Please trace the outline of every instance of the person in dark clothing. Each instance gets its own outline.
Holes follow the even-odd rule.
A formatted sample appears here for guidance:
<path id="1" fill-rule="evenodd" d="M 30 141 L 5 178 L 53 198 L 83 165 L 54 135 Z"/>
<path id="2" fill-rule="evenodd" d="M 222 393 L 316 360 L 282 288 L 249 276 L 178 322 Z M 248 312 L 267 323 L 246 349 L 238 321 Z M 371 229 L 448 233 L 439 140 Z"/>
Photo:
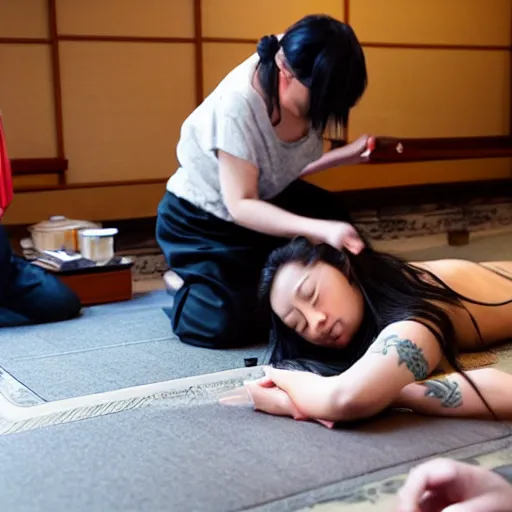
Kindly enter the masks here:
<path id="1" fill-rule="evenodd" d="M 34 265 L 13 253 L 4 227 L 0 224 L 0 327 L 8 327 L 61 321 L 70 319 L 79 315 L 81 308 L 81 303 L 75 293 L 55 277 L 41 268 Z"/>

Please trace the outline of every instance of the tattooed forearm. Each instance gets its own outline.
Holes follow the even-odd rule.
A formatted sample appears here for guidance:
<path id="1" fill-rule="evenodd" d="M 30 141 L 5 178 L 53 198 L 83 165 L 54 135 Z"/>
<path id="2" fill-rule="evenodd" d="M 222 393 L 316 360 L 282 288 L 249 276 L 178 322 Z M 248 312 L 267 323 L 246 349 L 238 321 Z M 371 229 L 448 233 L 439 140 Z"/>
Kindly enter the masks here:
<path id="1" fill-rule="evenodd" d="M 395 348 L 399 356 L 398 365 L 405 364 L 413 375 L 416 381 L 420 381 L 426 379 L 428 376 L 428 364 L 424 356 L 421 348 L 408 339 L 403 339 L 394 334 L 379 341 L 375 346 L 374 351 L 381 354 L 386 355 L 391 347 Z"/>
<path id="2" fill-rule="evenodd" d="M 447 408 L 456 408 L 462 406 L 463 402 L 460 387 L 458 383 L 445 378 L 446 379 L 431 379 L 421 384 L 426 387 L 425 396 L 438 399 L 441 401 L 442 407 Z"/>

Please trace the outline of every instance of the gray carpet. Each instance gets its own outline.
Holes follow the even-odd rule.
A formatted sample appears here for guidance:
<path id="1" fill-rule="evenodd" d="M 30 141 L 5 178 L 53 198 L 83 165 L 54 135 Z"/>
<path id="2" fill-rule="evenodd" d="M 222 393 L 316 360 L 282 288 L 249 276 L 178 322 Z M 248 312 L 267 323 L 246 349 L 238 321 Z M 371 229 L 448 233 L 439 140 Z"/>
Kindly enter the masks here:
<path id="1" fill-rule="evenodd" d="M 173 298 L 164 289 L 160 289 L 149 292 L 135 294 L 131 300 L 99 305 L 86 308 L 84 312 L 87 315 L 102 315 L 143 309 L 148 308 L 172 308 L 173 302 Z"/>
<path id="2" fill-rule="evenodd" d="M 503 437 L 507 431 L 504 425 L 464 420 L 420 418 L 409 414 L 388 417 L 349 429 L 332 431 L 318 425 L 269 416 L 244 408 L 207 405 L 181 409 L 153 408 L 122 413 L 107 417 L 8 436 L 0 437 L 2 460 L 0 467 L 0 502 L 5 512 L 66 511 L 223 511 L 243 510 L 265 505 L 268 510 L 295 510 L 329 496 L 333 498 L 345 493 L 343 481 L 402 463 L 409 463 L 447 451 Z"/>
<path id="3" fill-rule="evenodd" d="M 258 357 L 260 363 L 265 351 L 263 346 L 218 351 L 198 348 L 181 343 L 171 330 L 169 319 L 162 310 L 154 307 L 129 308 L 116 311 L 110 308 L 110 314 L 103 314 L 102 308 L 88 310 L 83 317 L 68 322 L 38 326 L 10 329 L 0 344 L 0 365 L 20 381 L 46 400 L 55 400 L 166 380 L 242 367 L 246 357 Z"/>

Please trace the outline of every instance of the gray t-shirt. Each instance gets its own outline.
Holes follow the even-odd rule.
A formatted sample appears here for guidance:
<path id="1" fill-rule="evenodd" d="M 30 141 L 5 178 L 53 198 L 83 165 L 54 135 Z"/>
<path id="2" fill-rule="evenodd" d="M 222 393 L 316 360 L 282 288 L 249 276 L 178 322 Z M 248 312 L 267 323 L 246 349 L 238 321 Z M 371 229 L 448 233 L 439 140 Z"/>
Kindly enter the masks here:
<path id="1" fill-rule="evenodd" d="M 322 137 L 314 129 L 298 141 L 290 143 L 281 141 L 277 136 L 269 118 L 264 100 L 251 84 L 258 60 L 255 54 L 233 70 L 189 117 L 183 124 L 177 150 L 177 157 L 180 166 L 167 182 L 167 190 L 218 217 L 228 221 L 233 221 L 223 201 L 219 177 L 219 164 L 215 151 L 220 150 L 250 162 L 259 169 L 258 189 L 261 200 L 268 200 L 277 195 L 296 179 L 307 165 L 321 157 L 323 150 Z"/>

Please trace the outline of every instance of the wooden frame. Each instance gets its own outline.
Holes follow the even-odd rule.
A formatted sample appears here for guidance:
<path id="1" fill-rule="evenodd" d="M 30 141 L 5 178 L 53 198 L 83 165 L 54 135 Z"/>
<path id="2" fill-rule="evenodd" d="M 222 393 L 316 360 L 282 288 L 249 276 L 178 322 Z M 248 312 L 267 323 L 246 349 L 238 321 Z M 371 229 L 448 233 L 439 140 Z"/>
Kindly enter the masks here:
<path id="1" fill-rule="evenodd" d="M 64 138 L 62 104 L 59 47 L 57 21 L 57 16 L 55 0 L 48 0 L 48 18 L 49 30 L 51 38 L 51 54 L 54 104 L 56 127 L 57 150 L 58 158 L 65 159 Z M 66 162 L 66 168 L 58 174 L 59 180 L 59 184 L 65 184 L 66 180 L 67 160 Z"/>
<path id="2" fill-rule="evenodd" d="M 24 175 L 57 174 L 59 177 L 64 176 L 68 168 L 68 161 L 64 158 L 46 158 L 12 159 L 11 163 L 12 172 L 13 176 Z M 64 185 L 66 184 L 61 182 L 59 178 L 59 185 Z"/>
<path id="3" fill-rule="evenodd" d="M 183 38 L 80 35 L 59 34 L 57 23 L 56 0 L 47 0 L 49 38 L 0 38 L 0 44 L 34 44 L 49 45 L 51 49 L 51 57 L 57 150 L 57 158 L 27 159 L 12 160 L 13 175 L 57 174 L 58 178 L 58 186 L 22 187 L 17 193 L 68 188 L 79 188 L 139 185 L 151 183 L 165 183 L 166 179 L 142 180 L 123 182 L 113 182 L 87 183 L 72 185 L 66 183 L 66 172 L 68 165 L 65 155 L 64 129 L 63 125 L 59 46 L 60 41 L 136 42 L 175 43 L 190 43 L 195 45 L 195 69 L 196 103 L 200 104 L 203 99 L 204 72 L 203 67 L 203 43 L 222 43 L 257 44 L 256 39 L 204 37 L 202 27 L 202 0 L 193 0 L 194 20 L 194 36 Z M 483 153 L 487 154 L 512 156 L 503 145 L 506 137 L 481 137 L 464 139 L 460 138 L 448 139 L 443 143 L 438 140 L 437 143 L 444 145 L 434 158 L 432 151 L 426 153 L 420 149 L 429 144 L 430 138 L 423 141 L 414 139 L 417 150 L 414 162 L 422 158 L 433 159 L 484 158 Z M 363 41 L 361 46 L 371 48 L 397 49 L 465 50 L 510 51 L 510 68 L 512 77 L 512 45 L 417 44 L 409 43 L 384 43 Z M 351 0 L 341 0 L 343 4 L 344 19 L 349 24 L 351 17 Z M 510 136 L 512 139 L 512 91 L 511 89 L 510 124 Z M 348 140 L 349 125 L 343 137 Z M 403 158 L 393 161 L 412 161 Z M 474 148 L 476 142 L 480 149 Z"/>
<path id="4" fill-rule="evenodd" d="M 475 137 L 453 138 L 412 138 L 376 137 L 376 145 L 370 156 L 370 163 L 397 163 L 429 161 L 441 161 L 467 159 L 502 158 L 512 157 L 512 136 L 502 136 L 500 137 Z"/>

